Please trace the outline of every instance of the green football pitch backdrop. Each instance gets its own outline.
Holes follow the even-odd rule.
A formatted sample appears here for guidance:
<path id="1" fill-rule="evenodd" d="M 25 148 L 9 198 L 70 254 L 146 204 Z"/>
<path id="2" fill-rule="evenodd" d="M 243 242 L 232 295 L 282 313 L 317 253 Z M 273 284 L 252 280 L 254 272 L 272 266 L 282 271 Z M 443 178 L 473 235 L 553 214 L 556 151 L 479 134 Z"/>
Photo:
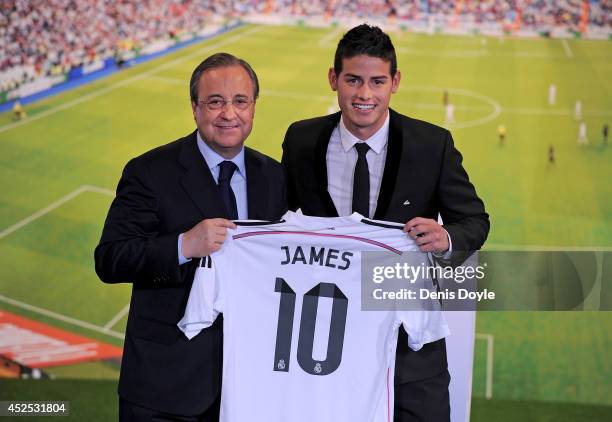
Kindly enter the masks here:
<path id="1" fill-rule="evenodd" d="M 254 129 L 246 144 L 280 160 L 283 133 L 292 121 L 328 113 L 337 107 L 334 94 L 327 85 L 327 74 L 341 29 L 248 25 L 26 107 L 27 119 L 13 122 L 11 113 L 0 114 L 0 308 L 114 345 L 121 345 L 131 286 L 99 283 L 93 269 L 93 251 L 123 166 L 132 157 L 191 132 L 194 128 L 189 102 L 188 81 L 194 67 L 209 54 L 224 50 L 248 60 L 258 74 L 262 91 L 257 102 Z M 499 38 L 476 36 L 455 37 L 392 32 L 402 76 L 399 92 L 392 98 L 392 107 L 402 113 L 444 126 L 443 91 L 455 106 L 455 122 L 448 125 L 464 158 L 464 164 L 491 216 L 492 229 L 484 249 L 579 249 L 612 250 L 612 146 L 603 146 L 601 128 L 612 121 L 612 49 L 607 41 Z M 612 314 L 604 312 L 539 313 L 491 312 L 478 314 L 477 332 L 494 340 L 492 391 L 494 399 L 545 401 L 612 406 Z M 117 379 L 117 367 L 107 363 L 91 363 L 50 369 L 57 378 Z M 487 373 L 486 341 L 476 341 L 473 395 L 484 398 Z M 590 145 L 577 144 L 578 122 L 574 116 L 574 101 L 581 100 Z M 549 84 L 557 85 L 556 105 L 548 105 Z M 508 128 L 505 143 L 501 146 L 496 133 L 499 124 Z M 555 148 L 555 164 L 548 162 L 548 148 Z"/>

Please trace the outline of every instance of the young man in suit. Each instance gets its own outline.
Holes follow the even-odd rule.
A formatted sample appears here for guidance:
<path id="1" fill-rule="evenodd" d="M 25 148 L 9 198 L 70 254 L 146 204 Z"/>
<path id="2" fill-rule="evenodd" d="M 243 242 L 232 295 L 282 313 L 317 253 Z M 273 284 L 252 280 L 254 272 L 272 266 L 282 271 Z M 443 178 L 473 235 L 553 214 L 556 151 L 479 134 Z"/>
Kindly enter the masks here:
<path id="1" fill-rule="evenodd" d="M 461 163 L 462 157 L 455 148 L 450 133 L 443 128 L 402 115 L 389 108 L 390 96 L 398 90 L 401 78 L 393 45 L 388 35 L 376 27 L 360 25 L 347 32 L 338 44 L 333 67 L 327 72 L 330 85 L 337 95 L 341 112 L 294 123 L 288 128 L 283 145 L 283 161 L 287 174 L 289 209 L 301 208 L 303 214 L 321 216 L 347 215 L 355 212 L 377 219 L 405 223 L 404 231 L 416 241 L 421 250 L 458 263 L 484 243 L 489 229 L 488 217 Z M 416 353 L 407 347 L 407 335 L 402 328 L 398 341 L 395 377 L 395 420 L 436 422 L 450 420 L 448 387 L 449 381 L 444 340 L 428 344 Z M 437 223 L 438 214 L 443 218 L 444 226 Z"/>
<path id="2" fill-rule="evenodd" d="M 105 283 L 129 282 L 133 284 L 119 385 L 120 421 L 174 420 L 187 421 L 218 421 L 222 349 L 222 320 L 190 341 L 178 330 L 177 323 L 183 315 L 195 271 L 197 257 L 206 256 L 219 249 L 234 219 L 278 220 L 286 210 L 284 175 L 281 164 L 243 145 L 251 130 L 259 88 L 256 74 L 246 62 L 229 54 L 219 53 L 207 58 L 194 70 L 190 84 L 191 106 L 197 130 L 183 138 L 150 151 L 130 161 L 125 168 L 108 214 L 100 242 L 95 251 L 96 272 Z"/>

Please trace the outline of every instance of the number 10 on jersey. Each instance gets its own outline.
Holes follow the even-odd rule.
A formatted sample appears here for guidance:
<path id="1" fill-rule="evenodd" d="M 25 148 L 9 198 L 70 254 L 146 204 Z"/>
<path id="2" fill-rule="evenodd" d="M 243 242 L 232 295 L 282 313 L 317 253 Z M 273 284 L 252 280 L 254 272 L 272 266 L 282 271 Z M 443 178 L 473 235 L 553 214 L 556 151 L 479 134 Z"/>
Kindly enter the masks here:
<path id="1" fill-rule="evenodd" d="M 304 294 L 301 314 L 297 354 L 298 365 L 306 372 L 313 375 L 327 375 L 335 371 L 341 363 L 348 305 L 348 299 L 336 284 L 330 283 L 320 283 Z M 274 371 L 287 372 L 289 371 L 296 298 L 295 292 L 283 278 L 276 277 L 275 292 L 280 293 L 279 311 L 275 352 Z M 327 297 L 332 299 L 332 309 L 327 349 L 327 356 L 323 362 L 312 358 L 318 302 L 320 297 Z"/>

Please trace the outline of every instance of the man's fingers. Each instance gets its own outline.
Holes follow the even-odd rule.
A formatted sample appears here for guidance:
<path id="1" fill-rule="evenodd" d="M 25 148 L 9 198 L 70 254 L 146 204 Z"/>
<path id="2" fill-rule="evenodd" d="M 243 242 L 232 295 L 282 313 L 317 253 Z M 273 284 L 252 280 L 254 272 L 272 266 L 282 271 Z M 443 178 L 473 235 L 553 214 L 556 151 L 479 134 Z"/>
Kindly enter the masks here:
<path id="1" fill-rule="evenodd" d="M 226 228 L 235 229 L 236 227 L 235 223 L 234 223 L 230 220 L 219 218 L 215 219 L 213 219 L 216 227 L 221 227 Z"/>
<path id="2" fill-rule="evenodd" d="M 448 245 L 445 237 L 445 233 L 441 232 L 433 232 L 435 233 L 430 233 L 424 236 L 418 237 L 415 240 L 415 242 L 419 248 L 420 252 L 444 252 L 448 250 Z"/>
<path id="3" fill-rule="evenodd" d="M 411 230 L 416 226 L 421 224 L 425 224 L 429 221 L 433 221 L 434 220 L 427 219 L 420 217 L 416 217 L 408 221 L 404 227 L 404 231 L 406 231 L 407 232 Z"/>
<path id="4" fill-rule="evenodd" d="M 212 227 L 218 227 L 235 229 L 236 225 L 230 220 L 225 219 L 221 218 L 215 218 L 211 219 L 206 219 L 201 221 L 200 224 L 201 224 L 205 227 L 211 228 Z"/>
<path id="5" fill-rule="evenodd" d="M 424 224 L 419 224 L 414 226 L 407 232 L 409 236 L 416 240 L 417 237 L 421 237 L 431 232 L 431 227 Z"/>
<path id="6" fill-rule="evenodd" d="M 220 221 L 215 222 L 211 220 L 204 220 L 199 227 L 193 229 L 186 233 L 183 242 L 183 252 L 193 256 L 207 256 L 219 250 L 227 237 L 227 228 L 234 224 L 228 220 L 220 219 L 215 219 Z M 224 226 L 215 226 L 219 224 Z"/>
<path id="7" fill-rule="evenodd" d="M 419 248 L 421 252 L 438 252 L 437 248 L 431 243 L 427 243 L 429 244 L 424 245 Z"/>
<path id="8" fill-rule="evenodd" d="M 215 236 L 221 236 L 225 237 L 227 233 L 227 228 L 223 227 L 215 227 L 214 232 L 213 232 Z"/>
<path id="9" fill-rule="evenodd" d="M 434 242 L 437 240 L 437 236 L 434 234 L 430 234 L 419 236 L 415 239 L 415 243 L 420 246 Z"/>
<path id="10" fill-rule="evenodd" d="M 221 229 L 224 231 L 218 231 L 212 232 L 207 236 L 210 238 L 214 240 L 218 239 L 219 238 L 224 239 L 226 235 L 225 230 L 227 229 Z"/>
<path id="11" fill-rule="evenodd" d="M 412 225 L 409 229 L 404 229 L 404 231 L 412 237 L 415 238 L 418 233 L 419 233 L 418 229 L 416 225 Z M 405 227 L 407 227 L 406 225 Z"/>

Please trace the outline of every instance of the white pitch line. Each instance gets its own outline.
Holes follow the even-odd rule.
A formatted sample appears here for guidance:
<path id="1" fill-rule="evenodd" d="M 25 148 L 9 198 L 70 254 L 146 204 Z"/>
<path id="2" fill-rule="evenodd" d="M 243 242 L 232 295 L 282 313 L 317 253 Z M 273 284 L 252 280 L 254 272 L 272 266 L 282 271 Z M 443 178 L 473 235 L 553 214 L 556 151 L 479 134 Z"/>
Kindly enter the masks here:
<path id="1" fill-rule="evenodd" d="M 460 122 L 453 125 L 453 129 L 459 129 L 477 126 L 483 124 L 484 124 L 496 119 L 501 113 L 502 107 L 497 101 L 485 95 L 465 89 L 452 88 L 447 91 L 452 95 L 456 93 L 464 96 L 474 98 L 490 105 L 493 110 L 490 114 L 475 120 L 464 122 Z"/>
<path id="2" fill-rule="evenodd" d="M 186 81 L 181 80 L 177 78 L 165 77 L 161 76 L 157 76 L 153 75 L 155 76 L 149 76 L 148 79 L 151 80 L 160 82 L 173 85 L 186 85 Z"/>
<path id="3" fill-rule="evenodd" d="M 300 100 L 305 100 L 326 102 L 326 103 L 330 101 L 330 96 L 321 95 L 315 96 L 315 95 L 293 92 L 284 91 L 266 90 L 262 90 L 262 95 L 267 96 L 286 98 Z"/>
<path id="4" fill-rule="evenodd" d="M 485 399 L 492 399 L 493 389 L 493 372 L 494 364 L 493 366 L 494 346 L 494 337 L 490 334 L 486 334 L 476 333 L 475 338 L 486 340 L 487 344 L 486 369 Z"/>
<path id="5" fill-rule="evenodd" d="M 23 302 L 1 295 L 0 296 L 0 301 L 4 302 L 23 309 L 33 312 L 74 325 L 117 338 L 124 339 L 125 334 L 111 330 L 106 329 L 97 325 L 61 314 Z"/>
<path id="6" fill-rule="evenodd" d="M 343 29 L 339 27 L 333 31 L 327 34 L 320 39 L 318 43 L 319 46 L 329 46 L 330 41 L 335 41 L 336 38 L 342 33 Z"/>
<path id="7" fill-rule="evenodd" d="M 82 193 L 88 189 L 84 186 L 82 186 L 62 197 L 56 201 L 43 208 L 0 232 L 0 239 L 1 239 L 26 225 L 50 212 L 59 207 L 65 203 L 71 200 Z"/>
<path id="8" fill-rule="evenodd" d="M 573 56 L 573 52 L 569 44 L 566 39 L 562 39 L 561 42 L 565 52 L 568 58 L 572 58 Z"/>
<path id="9" fill-rule="evenodd" d="M 84 185 L 85 190 L 110 196 L 114 197 L 116 193 L 112 190 L 95 186 L 91 185 Z"/>
<path id="10" fill-rule="evenodd" d="M 601 251 L 608 252 L 612 251 L 612 246 L 575 246 L 543 245 L 527 245 L 486 243 L 484 251 L 559 251 L 578 252 Z"/>
<path id="11" fill-rule="evenodd" d="M 108 195 L 115 196 L 114 192 L 110 190 L 90 185 L 83 185 L 52 203 L 23 219 L 5 229 L 0 232 L 0 239 L 1 239 L 21 228 L 54 210 L 83 193 L 89 191 Z"/>
<path id="12" fill-rule="evenodd" d="M 129 306 L 129 303 L 121 310 L 110 320 L 105 324 L 103 328 L 108 331 L 121 319 L 129 312 L 130 304 Z"/>
<path id="13" fill-rule="evenodd" d="M 147 71 L 133 76 L 104 88 L 79 97 L 73 100 L 22 120 L 12 123 L 0 127 L 0 133 L 28 124 L 61 111 L 98 97 L 142 79 L 166 69 L 199 56 L 203 53 L 243 38 L 255 32 L 261 31 L 263 27 L 254 27 L 254 28 L 233 36 L 214 44 L 207 46 L 192 53 L 162 64 Z"/>

